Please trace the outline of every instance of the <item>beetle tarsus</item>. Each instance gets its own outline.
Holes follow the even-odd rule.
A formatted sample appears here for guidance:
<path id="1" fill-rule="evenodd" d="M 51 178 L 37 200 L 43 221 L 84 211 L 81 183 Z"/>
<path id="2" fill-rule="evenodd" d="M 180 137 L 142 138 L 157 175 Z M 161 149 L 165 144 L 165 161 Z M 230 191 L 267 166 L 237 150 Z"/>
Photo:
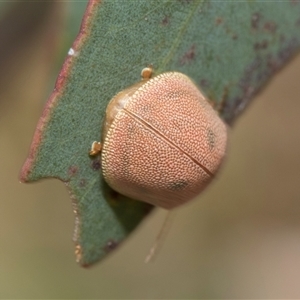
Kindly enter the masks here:
<path id="1" fill-rule="evenodd" d="M 141 72 L 142 81 L 143 80 L 147 80 L 151 78 L 153 73 L 153 69 L 152 65 L 147 66 L 149 67 L 144 68 Z"/>
<path id="2" fill-rule="evenodd" d="M 95 140 L 92 144 L 91 149 L 89 152 L 90 157 L 91 156 L 95 156 L 101 153 L 102 147 L 101 143 L 96 141 Z"/>

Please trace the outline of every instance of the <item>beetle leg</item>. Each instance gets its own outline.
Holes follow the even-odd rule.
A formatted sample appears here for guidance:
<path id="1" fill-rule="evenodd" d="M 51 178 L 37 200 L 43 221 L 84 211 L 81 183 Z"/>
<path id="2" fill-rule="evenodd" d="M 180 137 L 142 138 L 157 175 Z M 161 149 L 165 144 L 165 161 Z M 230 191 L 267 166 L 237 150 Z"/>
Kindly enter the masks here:
<path id="1" fill-rule="evenodd" d="M 149 67 L 144 68 L 141 72 L 142 81 L 143 80 L 147 80 L 151 78 L 153 71 L 153 69 L 152 65 L 147 66 Z"/>
<path id="2" fill-rule="evenodd" d="M 100 142 L 94 141 L 92 144 L 90 152 L 89 150 L 89 155 L 91 156 L 95 156 L 100 154 L 102 149 L 102 146 Z"/>

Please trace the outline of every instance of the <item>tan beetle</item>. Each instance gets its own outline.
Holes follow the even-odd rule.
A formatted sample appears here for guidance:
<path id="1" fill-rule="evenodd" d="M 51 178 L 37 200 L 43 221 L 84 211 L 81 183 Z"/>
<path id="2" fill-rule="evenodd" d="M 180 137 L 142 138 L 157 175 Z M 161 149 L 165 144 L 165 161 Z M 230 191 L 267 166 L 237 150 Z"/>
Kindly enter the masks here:
<path id="1" fill-rule="evenodd" d="M 117 94 L 108 104 L 102 132 L 102 142 L 94 142 L 89 155 L 98 155 L 101 151 L 101 162 L 104 179 L 112 189 L 128 197 L 168 209 L 176 207 L 196 197 L 214 177 L 226 153 L 227 133 L 226 126 L 207 100 L 193 82 L 186 75 L 176 72 L 167 72 L 151 78 L 152 68 L 145 68 L 142 72 L 142 80 Z"/>

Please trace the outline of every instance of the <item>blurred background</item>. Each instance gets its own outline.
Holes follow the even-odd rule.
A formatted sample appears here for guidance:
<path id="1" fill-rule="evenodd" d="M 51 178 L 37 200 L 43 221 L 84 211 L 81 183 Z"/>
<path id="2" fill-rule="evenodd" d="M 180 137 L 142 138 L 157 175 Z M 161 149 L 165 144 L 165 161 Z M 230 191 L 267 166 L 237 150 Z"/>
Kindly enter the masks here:
<path id="1" fill-rule="evenodd" d="M 143 263 L 164 221 L 166 211 L 158 209 L 137 229 L 123 245 L 104 261 L 89 269 L 83 269 L 75 263 L 74 250 L 72 239 L 74 218 L 68 193 L 63 184 L 57 180 L 47 180 L 34 184 L 25 185 L 18 182 L 18 174 L 27 155 L 35 127 L 45 102 L 53 87 L 58 72 L 69 47 L 79 28 L 80 18 L 87 1 L 67 8 L 63 4 L 19 3 L 14 6 L 0 5 L 0 138 L 0 180 L 0 298 L 181 298 L 300 298 L 300 100 L 300 56 L 295 57 L 269 84 L 237 121 L 230 131 L 230 147 L 227 160 L 215 183 L 195 201 L 177 210 L 174 215 L 172 225 L 161 250 L 152 264 Z M 72 9 L 69 20 L 62 21 L 66 9 Z M 31 10 L 39 10 L 39 19 Z M 56 33 L 63 30 L 63 36 L 57 37 Z"/>

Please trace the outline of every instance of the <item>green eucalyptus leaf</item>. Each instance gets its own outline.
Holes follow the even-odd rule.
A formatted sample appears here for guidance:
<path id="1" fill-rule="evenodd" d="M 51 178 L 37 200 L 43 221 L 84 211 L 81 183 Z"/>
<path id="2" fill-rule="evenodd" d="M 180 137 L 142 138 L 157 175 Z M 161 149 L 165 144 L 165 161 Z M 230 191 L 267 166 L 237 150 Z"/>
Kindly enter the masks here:
<path id="1" fill-rule="evenodd" d="M 153 65 L 155 74 L 173 70 L 184 73 L 193 79 L 216 106 L 220 107 L 220 115 L 227 123 L 231 123 L 268 79 L 300 48 L 300 1 L 267 2 L 263 1 L 241 1 L 144 0 L 134 1 L 90 0 L 80 32 L 70 51 L 57 80 L 56 85 L 37 126 L 29 156 L 22 169 L 21 180 L 25 182 L 33 181 L 46 177 L 55 177 L 65 182 L 70 191 L 76 217 L 75 239 L 77 259 L 83 266 L 91 265 L 102 258 L 113 249 L 133 230 L 152 208 L 150 205 L 126 198 L 112 191 L 104 182 L 100 171 L 101 167 L 99 159 L 91 159 L 88 154 L 92 141 L 101 139 L 101 125 L 108 101 L 117 93 L 140 80 L 140 72 L 145 66 Z"/>

